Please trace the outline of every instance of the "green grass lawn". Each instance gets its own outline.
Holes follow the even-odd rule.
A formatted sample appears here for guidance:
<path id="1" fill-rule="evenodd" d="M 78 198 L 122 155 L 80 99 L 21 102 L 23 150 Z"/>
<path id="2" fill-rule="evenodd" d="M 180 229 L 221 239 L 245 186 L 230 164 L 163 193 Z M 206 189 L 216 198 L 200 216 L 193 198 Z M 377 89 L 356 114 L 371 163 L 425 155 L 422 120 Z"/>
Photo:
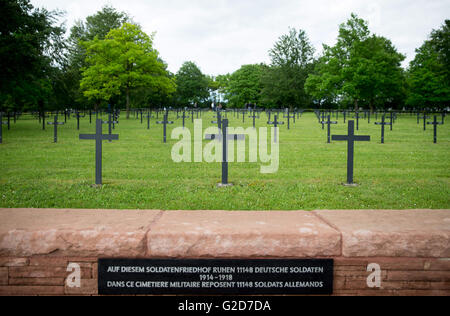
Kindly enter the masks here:
<path id="1" fill-rule="evenodd" d="M 340 184 L 346 181 L 346 142 L 326 143 L 326 126 L 323 131 L 314 114 L 306 112 L 288 131 L 285 125 L 280 127 L 280 165 L 277 174 L 260 174 L 260 163 L 229 163 L 229 180 L 234 187 L 218 188 L 221 176 L 221 163 L 174 163 L 171 158 L 171 148 L 178 140 L 170 140 L 170 131 L 183 123 L 172 113 L 170 119 L 176 123 L 168 127 L 168 144 L 162 143 L 162 127 L 152 119 L 150 130 L 133 117 L 126 121 L 124 113 L 114 132 L 120 135 L 119 141 L 103 142 L 103 187 L 95 187 L 95 142 L 91 140 L 78 140 L 79 133 L 95 133 L 95 124 L 89 124 L 89 117 L 82 119 L 80 131 L 76 131 L 76 120 L 72 117 L 66 125 L 59 127 L 57 144 L 53 144 L 53 126 L 47 126 L 44 132 L 38 121 L 29 115 L 24 115 L 8 130 L 3 125 L 3 142 L 0 146 L 0 207 L 152 209 L 175 210 L 213 209 L 224 210 L 301 210 L 324 209 L 377 209 L 450 208 L 450 121 L 438 127 L 438 144 L 433 144 L 432 126 L 428 125 L 424 132 L 422 121 L 418 126 L 415 116 L 400 115 L 392 131 L 387 127 L 384 144 L 380 144 L 380 127 L 361 119 L 358 135 L 371 135 L 372 141 L 355 143 L 355 180 L 359 187 L 346 187 Z M 339 125 L 332 125 L 332 134 L 347 134 L 347 125 L 340 114 Z M 251 126 L 252 120 L 247 117 L 245 123 L 229 114 L 230 126 Z M 203 129 L 211 125 L 212 113 L 203 114 Z M 261 119 L 257 120 L 257 127 L 266 126 L 267 117 L 263 113 Z M 186 127 L 192 129 L 193 124 L 188 118 Z M 102 130 L 107 134 L 107 125 Z"/>

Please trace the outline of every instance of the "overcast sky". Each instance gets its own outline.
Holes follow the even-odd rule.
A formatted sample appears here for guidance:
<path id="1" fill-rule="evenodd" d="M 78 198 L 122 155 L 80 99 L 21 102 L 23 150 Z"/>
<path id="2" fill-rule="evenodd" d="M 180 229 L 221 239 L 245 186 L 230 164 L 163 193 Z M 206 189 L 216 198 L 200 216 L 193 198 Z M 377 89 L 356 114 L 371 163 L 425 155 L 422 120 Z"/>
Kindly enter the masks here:
<path id="1" fill-rule="evenodd" d="M 112 6 L 118 10 L 127 12 L 143 29 L 147 34 L 156 33 L 154 46 L 168 65 L 170 71 L 176 73 L 184 61 L 194 61 L 205 74 L 215 75 L 235 72 L 243 64 L 269 63 L 268 51 L 281 35 L 288 33 L 289 27 L 304 29 L 316 49 L 316 56 L 322 51 L 322 43 L 333 45 L 336 41 L 339 25 L 347 20 L 353 12 L 368 21 L 370 30 L 374 33 L 389 38 L 398 50 L 407 56 L 406 64 L 414 58 L 416 48 L 420 47 L 431 31 L 441 26 L 445 19 L 450 19 L 450 0 L 77 0 L 73 1 L 57 0 L 30 0 L 35 7 L 44 7 L 50 10 L 58 9 L 66 11 L 66 24 L 68 31 L 75 21 L 94 14 L 107 4 Z"/>

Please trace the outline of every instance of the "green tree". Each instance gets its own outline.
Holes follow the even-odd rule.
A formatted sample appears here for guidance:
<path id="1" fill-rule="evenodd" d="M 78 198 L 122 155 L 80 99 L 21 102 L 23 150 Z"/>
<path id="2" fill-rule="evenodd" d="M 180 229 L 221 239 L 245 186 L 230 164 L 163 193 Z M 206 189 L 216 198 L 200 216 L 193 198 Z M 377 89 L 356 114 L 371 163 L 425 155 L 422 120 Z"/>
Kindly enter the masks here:
<path id="1" fill-rule="evenodd" d="M 271 59 L 271 63 L 270 67 L 264 67 L 261 79 L 262 85 L 262 102 L 268 106 L 284 107 L 282 106 L 299 107 L 306 107 L 310 101 L 310 97 L 305 93 L 304 85 L 307 78 L 312 69 L 314 50 L 306 34 L 303 30 L 289 29 L 289 33 L 281 36 L 274 46 L 269 52 Z"/>
<path id="2" fill-rule="evenodd" d="M 450 104 L 450 20 L 446 20 L 444 25 L 439 30 L 433 30 L 430 36 L 418 50 L 417 48 L 415 59 L 411 61 L 408 76 L 409 94 L 407 100 L 407 104 L 417 108 L 426 108 L 437 107 L 442 109 Z"/>
<path id="3" fill-rule="evenodd" d="M 77 104 L 78 107 L 87 102 L 80 87 L 81 75 L 81 69 L 87 66 L 86 61 L 86 50 L 81 42 L 92 41 L 96 36 L 101 40 L 105 39 L 106 35 L 113 29 L 119 28 L 126 22 L 131 22 L 130 17 L 124 12 L 120 12 L 110 6 L 105 6 L 95 14 L 87 17 L 85 21 L 77 20 L 71 29 L 68 41 L 69 52 L 68 57 L 68 64 L 64 69 L 62 76 L 63 78 L 67 102 Z"/>
<path id="4" fill-rule="evenodd" d="M 96 37 L 91 41 L 83 42 L 87 54 L 86 62 L 89 66 L 84 68 L 82 72 L 83 77 L 80 84 L 85 96 L 97 102 L 101 100 L 109 101 L 114 96 L 123 93 L 126 98 L 126 102 L 127 118 L 129 118 L 130 104 L 130 94 L 133 89 L 144 87 L 161 89 L 166 94 L 171 95 L 175 90 L 175 85 L 173 80 L 169 78 L 166 66 L 159 58 L 159 54 L 153 47 L 153 37 L 146 34 L 137 25 L 124 23 L 122 27 L 118 29 L 111 30 L 103 41 Z"/>
<path id="5" fill-rule="evenodd" d="M 85 65 L 85 49 L 81 43 L 88 41 L 92 41 L 96 37 L 101 40 L 105 39 L 108 33 L 113 29 L 119 28 L 126 22 L 130 23 L 132 21 L 125 12 L 119 12 L 111 6 L 104 6 L 101 11 L 99 11 L 95 14 L 87 17 L 85 22 L 77 20 L 71 29 L 71 33 L 68 40 L 70 44 L 70 59 L 71 65 L 79 69 Z"/>
<path id="6" fill-rule="evenodd" d="M 329 54 L 329 50 L 325 48 L 325 55 L 319 58 L 315 64 L 313 72 L 308 77 L 305 83 L 305 91 L 313 97 L 313 101 L 320 107 L 332 107 L 339 101 L 339 89 L 341 80 L 340 77 L 340 65 L 337 59 L 330 58 Z"/>
<path id="7" fill-rule="evenodd" d="M 230 105 L 237 108 L 245 107 L 245 105 L 249 103 L 256 104 L 260 104 L 261 91 L 262 89 L 261 82 L 261 78 L 263 71 L 263 65 L 256 64 L 252 65 L 244 65 L 230 76 L 227 84 L 226 93 L 226 97 L 228 100 Z"/>
<path id="8" fill-rule="evenodd" d="M 399 53 L 388 39 L 375 35 L 371 35 L 366 22 L 353 14 L 345 24 L 340 26 L 337 44 L 332 47 L 324 45 L 324 52 L 322 57 L 318 60 L 313 73 L 309 76 L 305 85 L 306 91 L 312 95 L 318 103 L 328 100 L 339 100 L 352 102 L 357 110 L 359 103 L 364 103 L 372 109 L 376 105 L 392 104 L 394 100 L 400 100 L 404 92 L 404 85 L 405 79 L 401 64 L 405 57 Z"/>
<path id="9" fill-rule="evenodd" d="M 195 104 L 195 103 L 199 104 L 204 102 L 208 99 L 209 95 L 209 81 L 207 77 L 201 71 L 197 65 L 193 62 L 188 61 L 183 63 L 176 75 L 176 84 L 177 88 L 176 93 L 176 100 L 179 105 L 184 106 L 191 106 Z"/>
<path id="10" fill-rule="evenodd" d="M 2 0 L 0 4 L 0 11 L 2 15 L 0 22 L 0 105 L 8 110 L 35 109 L 43 110 L 53 93 L 52 85 L 53 75 L 57 69 L 65 60 L 63 35 L 65 31 L 64 27 L 54 22 L 62 15 L 60 12 L 34 8 L 28 0 Z"/>

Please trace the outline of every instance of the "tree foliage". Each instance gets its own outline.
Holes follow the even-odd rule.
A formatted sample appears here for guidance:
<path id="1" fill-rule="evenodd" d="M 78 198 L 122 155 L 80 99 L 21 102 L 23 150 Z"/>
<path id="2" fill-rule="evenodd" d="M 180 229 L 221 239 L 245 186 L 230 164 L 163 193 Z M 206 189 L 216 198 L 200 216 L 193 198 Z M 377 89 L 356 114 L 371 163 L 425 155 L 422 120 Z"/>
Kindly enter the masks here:
<path id="1" fill-rule="evenodd" d="M 93 41 L 83 42 L 86 52 L 86 62 L 89 66 L 82 70 L 82 79 L 80 84 L 85 96 L 96 101 L 102 100 L 109 101 L 113 96 L 123 94 L 126 96 L 126 108 L 128 114 L 130 109 L 130 94 L 132 90 L 139 88 L 146 87 L 150 89 L 160 89 L 164 94 L 171 95 L 175 90 L 175 85 L 173 80 L 169 76 L 165 65 L 159 57 L 159 53 L 153 48 L 153 38 L 142 31 L 139 26 L 125 22 L 121 28 L 111 30 L 106 36 L 104 40 L 95 37 Z"/>
<path id="2" fill-rule="evenodd" d="M 194 62 L 188 61 L 183 63 L 176 75 L 176 101 L 178 105 L 185 106 L 192 106 L 196 104 L 204 103 L 210 96 L 209 89 L 209 81 L 207 77 L 203 74 L 197 65 Z"/>
<path id="3" fill-rule="evenodd" d="M 407 103 L 412 106 L 419 108 L 433 108 L 431 107 L 443 108 L 449 106 L 450 102 L 450 20 L 446 20 L 444 25 L 439 30 L 433 30 L 429 38 L 416 52 L 415 58 L 410 64 L 410 68 L 408 74 L 408 83 L 410 88 Z"/>
<path id="4" fill-rule="evenodd" d="M 87 17 L 85 21 L 79 20 L 75 21 L 75 25 L 71 28 L 68 40 L 68 63 L 63 72 L 63 80 L 66 91 L 67 101 L 74 106 L 79 107 L 85 105 L 88 101 L 84 96 L 83 92 L 80 88 L 81 74 L 81 69 L 87 66 L 86 61 L 86 49 L 81 43 L 91 41 L 96 37 L 101 40 L 105 39 L 106 35 L 113 29 L 119 28 L 126 22 L 131 22 L 130 17 L 124 12 L 120 12 L 110 6 L 106 6 L 93 15 Z"/>
<path id="5" fill-rule="evenodd" d="M 62 37 L 65 31 L 63 25 L 56 25 L 56 20 L 61 14 L 60 12 L 34 8 L 28 0 L 2 0 L 0 4 L 0 10 L 2 17 L 0 24 L 0 106 L 13 110 L 42 108 L 49 104 L 49 100 L 53 92 L 53 84 L 55 77 L 56 67 L 64 62 L 65 58 L 64 52 L 65 44 Z"/>
<path id="6" fill-rule="evenodd" d="M 312 69 L 314 50 L 306 34 L 303 30 L 290 29 L 289 33 L 281 36 L 269 52 L 271 59 L 271 63 L 270 67 L 265 67 L 261 78 L 262 92 L 262 102 L 269 107 L 305 107 L 309 106 L 310 100 L 309 96 L 305 93 L 304 85 L 307 78 Z"/>
<path id="7" fill-rule="evenodd" d="M 366 22 L 353 14 L 346 24 L 340 26 L 338 39 L 336 45 L 332 47 L 324 45 L 324 53 L 315 66 L 314 72 L 308 78 L 305 87 L 307 92 L 313 96 L 318 104 L 339 101 L 346 101 L 354 104 L 356 108 L 362 103 L 372 108 L 376 105 L 383 106 L 387 104 L 393 104 L 395 100 L 401 100 L 404 94 L 405 81 L 401 63 L 405 57 L 399 53 L 388 39 L 375 35 L 371 35 Z"/>
<path id="8" fill-rule="evenodd" d="M 226 96 L 229 102 L 229 106 L 239 108 L 243 108 L 247 104 L 259 105 L 261 96 L 262 85 L 261 84 L 261 77 L 264 70 L 264 66 L 260 64 L 253 65 L 244 65 L 230 76 L 226 88 Z"/>

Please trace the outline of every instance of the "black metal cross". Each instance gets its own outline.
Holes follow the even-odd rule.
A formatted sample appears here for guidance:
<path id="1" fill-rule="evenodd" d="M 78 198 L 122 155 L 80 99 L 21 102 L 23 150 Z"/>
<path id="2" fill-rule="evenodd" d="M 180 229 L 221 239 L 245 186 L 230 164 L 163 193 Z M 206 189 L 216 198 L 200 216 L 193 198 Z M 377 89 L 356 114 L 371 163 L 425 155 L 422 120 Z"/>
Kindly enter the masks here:
<path id="1" fill-rule="evenodd" d="M 205 137 L 206 140 L 216 140 L 222 143 L 222 179 L 221 186 L 233 185 L 228 183 L 228 140 L 245 140 L 245 134 L 228 134 L 228 119 L 222 119 L 222 129 L 221 133 L 217 134 L 206 134 Z"/>
<path id="2" fill-rule="evenodd" d="M 274 115 L 274 121 L 268 121 L 267 124 L 274 125 L 275 130 L 274 131 L 274 143 L 277 143 L 277 129 L 278 125 L 282 125 L 285 123 L 283 122 L 279 122 L 278 120 L 278 116 L 276 115 Z"/>
<path id="3" fill-rule="evenodd" d="M 381 142 L 383 145 L 384 141 L 385 127 L 385 125 L 392 125 L 392 122 L 385 122 L 385 115 L 383 115 L 382 118 L 382 122 L 375 122 L 375 125 L 381 125 Z"/>
<path id="4" fill-rule="evenodd" d="M 111 135 L 112 135 L 112 128 L 113 124 L 118 124 L 119 122 L 112 119 L 111 111 L 108 115 L 108 121 L 102 121 L 103 124 L 108 124 L 108 134 Z M 112 142 L 111 138 L 110 140 L 109 138 L 109 142 Z"/>
<path id="5" fill-rule="evenodd" d="M 217 124 L 218 126 L 219 131 L 222 127 L 221 128 L 222 121 L 222 117 L 220 111 L 218 111 L 217 110 L 216 115 L 217 120 L 215 121 L 211 121 L 212 124 Z"/>
<path id="6" fill-rule="evenodd" d="M 185 111 L 183 111 L 182 119 L 183 125 L 182 125 L 184 130 L 185 126 L 185 119 L 190 117 L 188 115 L 187 117 Z"/>
<path id="7" fill-rule="evenodd" d="M 101 186 L 102 182 L 102 140 L 118 140 L 120 135 L 115 134 L 109 135 L 111 134 L 102 134 L 102 120 L 97 118 L 96 123 L 96 134 L 80 134 L 79 137 L 80 140 L 95 140 L 96 142 L 96 184 Z"/>
<path id="8" fill-rule="evenodd" d="M 260 117 L 258 112 L 257 114 L 257 112 L 254 108 L 253 113 L 250 117 L 249 115 L 249 118 L 253 118 L 253 128 L 255 128 L 255 121 L 257 117 L 259 119 Z"/>
<path id="9" fill-rule="evenodd" d="M 148 111 L 146 116 L 145 116 L 147 119 L 147 129 L 150 129 L 150 119 L 153 118 L 151 111 Z"/>
<path id="10" fill-rule="evenodd" d="M 426 120 L 430 117 L 428 116 L 424 113 L 422 117 L 421 117 L 423 120 L 423 130 L 426 131 Z"/>
<path id="11" fill-rule="evenodd" d="M 353 179 L 354 159 L 354 141 L 370 141 L 370 136 L 358 136 L 354 134 L 354 121 L 349 119 L 348 124 L 348 135 L 332 135 L 332 141 L 347 141 L 347 184 L 353 184 Z"/>
<path id="12" fill-rule="evenodd" d="M 167 124 L 174 124 L 174 122 L 172 121 L 168 121 L 168 115 L 167 112 L 164 116 L 164 117 L 163 121 L 158 121 L 155 123 L 159 124 L 163 124 L 163 142 L 166 143 L 167 126 Z"/>
<path id="13" fill-rule="evenodd" d="M 271 119 L 271 115 L 272 111 L 270 110 L 268 110 L 267 109 L 266 114 L 268 117 L 268 121 L 272 120 Z"/>
<path id="14" fill-rule="evenodd" d="M 80 126 L 80 117 L 82 118 L 86 116 L 84 115 L 81 116 L 78 110 L 76 110 L 77 127 L 77 130 L 79 130 Z"/>
<path id="15" fill-rule="evenodd" d="M 395 121 L 395 115 L 391 110 L 390 115 L 390 129 L 392 132 L 393 128 L 393 125 Z"/>
<path id="16" fill-rule="evenodd" d="M 287 109 L 287 116 L 285 113 L 284 118 L 287 118 L 287 128 L 289 131 L 290 127 L 290 118 L 294 118 L 295 121 L 295 113 L 292 117 L 290 114 L 290 111 L 288 107 Z"/>
<path id="17" fill-rule="evenodd" d="M 331 124 L 338 124 L 338 122 L 336 121 L 331 121 L 331 117 L 329 114 L 327 117 L 327 121 L 323 121 L 320 123 L 325 124 L 327 124 L 327 143 L 331 143 L 330 139 L 331 135 Z"/>
<path id="18" fill-rule="evenodd" d="M 241 111 L 242 113 L 242 117 L 243 121 L 241 122 L 245 123 L 245 116 L 247 112 L 247 110 L 246 109 L 242 109 Z"/>
<path id="19" fill-rule="evenodd" d="M 432 142 L 437 143 L 437 125 L 443 125 L 443 123 L 441 122 L 437 122 L 437 117 L 435 114 L 433 122 L 426 122 L 428 123 L 426 124 L 433 125 L 434 129 L 434 141 Z"/>
<path id="20" fill-rule="evenodd" d="M 326 112 L 321 112 L 319 115 L 319 123 L 323 124 L 322 125 L 322 129 L 324 129 L 325 113 Z M 321 119 L 320 117 L 321 114 Z"/>
<path id="21" fill-rule="evenodd" d="M 357 111 L 355 112 L 356 124 L 356 130 L 359 130 L 359 120 L 360 116 L 359 115 L 359 111 Z"/>
<path id="22" fill-rule="evenodd" d="M 54 121 L 52 122 L 47 122 L 48 125 L 54 125 L 54 143 L 57 143 L 57 126 L 59 125 L 63 125 L 66 123 L 62 122 L 58 122 L 58 116 L 56 116 L 58 115 L 54 116 Z"/>

